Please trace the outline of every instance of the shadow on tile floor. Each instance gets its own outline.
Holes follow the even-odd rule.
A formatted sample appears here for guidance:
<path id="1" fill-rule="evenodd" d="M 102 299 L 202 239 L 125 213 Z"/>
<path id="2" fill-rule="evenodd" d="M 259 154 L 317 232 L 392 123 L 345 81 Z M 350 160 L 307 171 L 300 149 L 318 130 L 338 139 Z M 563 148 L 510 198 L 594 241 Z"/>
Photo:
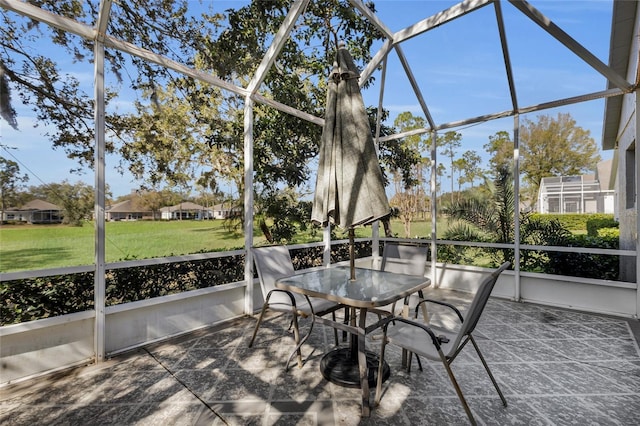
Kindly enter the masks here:
<path id="1" fill-rule="evenodd" d="M 468 424 L 468 420 L 441 364 L 423 361 L 423 372 L 414 364 L 410 374 L 400 368 L 401 353 L 390 345 L 386 357 L 393 373 L 383 388 L 382 404 L 373 410 L 370 419 L 360 417 L 360 390 L 331 384 L 320 375 L 319 364 L 323 354 L 334 346 L 332 329 L 317 325 L 303 348 L 304 366 L 284 371 L 284 363 L 294 347 L 287 316 L 277 315 L 263 323 L 253 348 L 247 348 L 256 319 L 248 317 L 115 357 L 98 366 L 89 366 L 0 389 L 0 424 L 7 425 L 266 425 L 433 425 Z M 637 321 L 495 299 L 491 299 L 477 330 L 476 338 L 508 401 L 508 407 L 504 408 L 471 347 L 466 348 L 452 366 L 477 421 L 486 425 L 521 424 L 544 425 L 596 424 L 601 425 L 640 425 L 640 352 L 635 334 L 640 328 Z M 380 340 L 368 339 L 368 349 L 378 352 Z M 434 311 L 434 321 L 448 320 Z M 466 295 L 451 298 L 464 304 Z M 309 321 L 303 321 L 301 330 L 305 332 Z"/>

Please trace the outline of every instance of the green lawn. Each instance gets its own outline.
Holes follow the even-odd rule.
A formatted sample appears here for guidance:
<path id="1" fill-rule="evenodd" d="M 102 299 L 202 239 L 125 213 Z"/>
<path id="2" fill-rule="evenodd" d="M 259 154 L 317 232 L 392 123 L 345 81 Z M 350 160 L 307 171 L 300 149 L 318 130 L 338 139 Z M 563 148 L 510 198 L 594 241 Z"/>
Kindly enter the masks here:
<path id="1" fill-rule="evenodd" d="M 244 246 L 244 238 L 241 232 L 230 232 L 224 226 L 224 222 L 219 220 L 207 221 L 150 221 L 106 222 L 106 261 L 111 262 L 188 254 L 202 252 L 238 249 Z M 94 263 L 94 223 L 86 223 L 82 228 L 63 225 L 0 225 L 0 272 L 6 272 L 71 266 L 88 265 Z M 411 230 L 412 237 L 429 237 L 430 222 L 413 222 Z M 405 236 L 401 222 L 392 221 L 392 230 L 400 237 Z M 356 237 L 371 237 L 370 227 L 357 228 Z M 257 227 L 254 231 L 256 245 L 261 243 L 265 240 Z M 316 241 L 321 238 L 322 232 L 316 232 L 315 237 L 301 237 Z M 337 237 L 347 239 L 346 233 Z"/>
<path id="2" fill-rule="evenodd" d="M 244 247 L 243 234 L 230 232 L 224 228 L 223 221 L 213 221 L 158 221 L 110 222 L 106 223 L 106 258 L 107 262 L 168 256 L 210 251 L 230 250 Z M 94 230 L 93 223 L 88 223 L 81 227 L 74 227 L 62 225 L 21 225 L 0 227 L 0 271 L 5 272 L 92 264 L 94 260 Z M 257 236 L 258 242 L 262 238 Z"/>

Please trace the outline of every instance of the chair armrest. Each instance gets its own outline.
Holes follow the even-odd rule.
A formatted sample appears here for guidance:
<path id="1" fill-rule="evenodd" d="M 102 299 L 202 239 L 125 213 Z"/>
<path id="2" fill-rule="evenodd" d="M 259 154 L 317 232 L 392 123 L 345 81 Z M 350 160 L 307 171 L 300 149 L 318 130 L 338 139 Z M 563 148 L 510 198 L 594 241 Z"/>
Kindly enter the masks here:
<path id="1" fill-rule="evenodd" d="M 415 318 L 417 318 L 419 307 L 423 304 L 429 302 L 427 303 L 432 303 L 447 307 L 451 309 L 456 313 L 458 317 L 462 324 L 464 321 L 464 319 L 461 313 L 458 308 L 451 304 L 446 302 L 432 299 L 425 299 L 420 301 L 419 302 L 415 309 Z"/>
<path id="2" fill-rule="evenodd" d="M 440 338 L 432 331 L 430 327 L 422 323 L 400 316 L 394 316 L 396 317 L 389 318 L 384 325 L 383 329 L 385 337 L 386 335 L 389 324 L 396 322 L 400 322 L 405 323 L 409 325 L 417 327 L 428 333 L 431 338 L 432 342 L 438 351 L 442 350 L 441 349 L 441 345 Z"/>
<path id="3" fill-rule="evenodd" d="M 280 289 L 276 288 L 269 291 L 266 297 L 265 302 L 269 303 L 268 302 L 273 292 L 279 292 L 287 294 L 291 300 L 292 307 L 296 307 L 296 300 L 292 292 L 288 291 L 289 290 Z"/>

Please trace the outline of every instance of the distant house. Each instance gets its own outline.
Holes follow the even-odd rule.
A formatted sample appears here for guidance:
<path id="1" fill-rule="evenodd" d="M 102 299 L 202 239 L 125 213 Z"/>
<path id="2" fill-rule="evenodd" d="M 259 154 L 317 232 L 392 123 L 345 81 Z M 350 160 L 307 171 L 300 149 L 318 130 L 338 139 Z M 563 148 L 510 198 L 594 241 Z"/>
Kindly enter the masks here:
<path id="1" fill-rule="evenodd" d="M 541 180 L 539 189 L 537 206 L 540 213 L 602 213 L 613 214 L 615 207 L 615 190 L 609 188 L 609 180 L 611 173 L 612 159 L 599 163 L 595 174 L 580 175 L 574 176 L 546 177 Z"/>
<path id="2" fill-rule="evenodd" d="M 162 219 L 169 220 L 193 220 L 210 219 L 214 218 L 212 210 L 203 206 L 190 202 L 183 202 L 173 206 L 164 207 L 160 209 Z"/>
<path id="3" fill-rule="evenodd" d="M 212 209 L 213 219 L 224 219 L 241 215 L 242 209 L 229 203 L 222 203 L 213 206 Z"/>
<path id="4" fill-rule="evenodd" d="M 54 204 L 43 200 L 36 199 L 29 202 L 18 208 L 9 208 L 3 212 L 2 216 L 3 221 L 18 221 L 36 224 L 49 223 L 62 223 L 63 217 L 63 212 L 61 208 Z"/>
<path id="5" fill-rule="evenodd" d="M 143 209 L 135 199 L 128 199 L 112 206 L 106 210 L 106 220 L 111 221 L 139 220 L 148 219 L 154 219 L 154 212 Z"/>

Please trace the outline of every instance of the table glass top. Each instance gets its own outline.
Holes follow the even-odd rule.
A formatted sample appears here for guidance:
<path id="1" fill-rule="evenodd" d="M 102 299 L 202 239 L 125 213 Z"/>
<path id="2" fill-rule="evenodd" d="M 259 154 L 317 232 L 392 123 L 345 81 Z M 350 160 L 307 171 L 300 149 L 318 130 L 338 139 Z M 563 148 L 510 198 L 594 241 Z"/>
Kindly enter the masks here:
<path id="1" fill-rule="evenodd" d="M 289 277 L 282 278 L 277 281 L 277 286 L 294 292 L 327 299 L 354 306 L 382 306 L 403 298 L 430 284 L 430 280 L 425 277 L 387 272 L 362 268 L 356 268 L 355 273 L 356 281 L 350 281 L 350 267 L 339 267 L 320 269 L 303 273 Z"/>

